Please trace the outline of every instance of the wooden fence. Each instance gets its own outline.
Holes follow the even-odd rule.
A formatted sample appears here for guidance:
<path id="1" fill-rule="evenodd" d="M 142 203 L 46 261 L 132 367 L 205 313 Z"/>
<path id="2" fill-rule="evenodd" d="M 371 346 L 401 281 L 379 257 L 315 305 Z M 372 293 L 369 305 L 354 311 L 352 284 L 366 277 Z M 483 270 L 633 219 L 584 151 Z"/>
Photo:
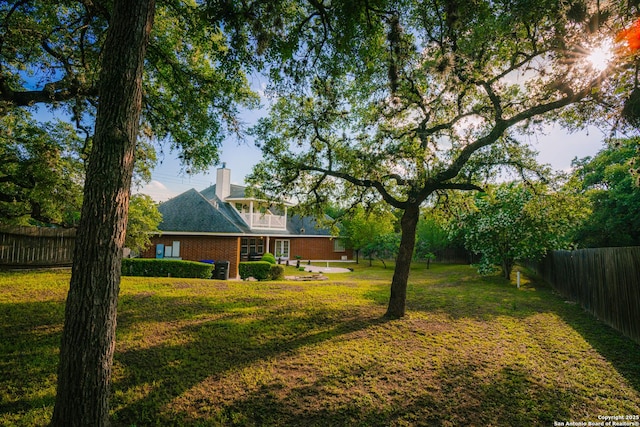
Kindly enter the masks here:
<path id="1" fill-rule="evenodd" d="M 0 226 L 0 267 L 20 268 L 35 267 L 70 266 L 72 262 L 72 258 L 75 239 L 75 229 L 58 229 L 52 228 Z"/>
<path id="2" fill-rule="evenodd" d="M 586 310 L 601 320 L 640 343 L 640 247 L 626 247 L 624 248 L 609 248 L 587 249 L 572 251 L 554 251 L 541 261 L 533 266 L 544 279 L 555 287 L 564 297 L 580 304 Z"/>

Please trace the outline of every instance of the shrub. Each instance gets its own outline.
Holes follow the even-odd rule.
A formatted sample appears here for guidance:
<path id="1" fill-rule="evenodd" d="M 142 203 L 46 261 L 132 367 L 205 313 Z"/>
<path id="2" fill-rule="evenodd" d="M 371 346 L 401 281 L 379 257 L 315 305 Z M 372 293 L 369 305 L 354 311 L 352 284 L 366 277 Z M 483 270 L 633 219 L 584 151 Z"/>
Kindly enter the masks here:
<path id="1" fill-rule="evenodd" d="M 269 279 L 270 275 L 270 269 L 272 265 L 268 262 L 264 261 L 252 261 L 248 262 L 241 262 L 239 265 L 239 274 L 242 279 L 246 279 L 250 277 L 253 277 L 258 280 L 265 280 Z"/>
<path id="2" fill-rule="evenodd" d="M 129 276 L 162 277 L 201 278 L 211 278 L 212 275 L 213 265 L 209 264 L 191 261 L 160 259 L 127 258 L 122 260 L 122 275 Z"/>
<path id="3" fill-rule="evenodd" d="M 270 279 L 273 280 L 280 280 L 284 279 L 284 266 L 280 265 L 271 265 L 270 272 Z"/>
<path id="4" fill-rule="evenodd" d="M 262 256 L 261 261 L 269 262 L 269 263 L 274 265 L 276 264 L 276 260 L 274 255 L 270 253 L 266 253 Z"/>

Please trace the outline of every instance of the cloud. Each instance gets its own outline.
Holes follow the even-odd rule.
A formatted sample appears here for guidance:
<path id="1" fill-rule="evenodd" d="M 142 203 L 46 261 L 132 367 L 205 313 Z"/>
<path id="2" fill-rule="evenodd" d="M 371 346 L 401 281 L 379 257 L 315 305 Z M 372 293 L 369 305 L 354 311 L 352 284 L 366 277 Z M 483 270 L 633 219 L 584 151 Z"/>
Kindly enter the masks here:
<path id="1" fill-rule="evenodd" d="M 134 191 L 134 193 L 140 193 L 149 195 L 154 201 L 158 202 L 162 202 L 167 200 L 177 195 L 178 194 L 170 190 L 161 182 L 156 180 L 153 180 L 148 183 Z"/>

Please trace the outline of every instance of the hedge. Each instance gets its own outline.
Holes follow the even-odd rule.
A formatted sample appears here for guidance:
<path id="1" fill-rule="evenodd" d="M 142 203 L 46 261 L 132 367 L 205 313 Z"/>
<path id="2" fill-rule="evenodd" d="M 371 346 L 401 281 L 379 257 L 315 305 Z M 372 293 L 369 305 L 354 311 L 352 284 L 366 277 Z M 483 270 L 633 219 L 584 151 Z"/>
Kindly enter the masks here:
<path id="1" fill-rule="evenodd" d="M 270 270 L 272 265 L 268 262 L 264 261 L 252 261 L 248 262 L 239 262 L 239 274 L 242 279 L 246 279 L 252 277 L 258 280 L 268 280 L 270 277 Z"/>
<path id="2" fill-rule="evenodd" d="M 275 265 L 276 264 L 276 260 L 274 255 L 270 253 L 267 252 L 262 256 L 261 261 L 265 261 Z"/>
<path id="3" fill-rule="evenodd" d="M 284 279 L 284 266 L 280 265 L 271 265 L 270 272 L 270 279 L 273 280 L 280 280 Z"/>
<path id="4" fill-rule="evenodd" d="M 199 262 L 163 259 L 135 258 L 126 258 L 122 260 L 122 275 L 127 276 L 166 277 L 195 278 L 201 278 L 208 279 L 212 277 L 213 265 Z"/>

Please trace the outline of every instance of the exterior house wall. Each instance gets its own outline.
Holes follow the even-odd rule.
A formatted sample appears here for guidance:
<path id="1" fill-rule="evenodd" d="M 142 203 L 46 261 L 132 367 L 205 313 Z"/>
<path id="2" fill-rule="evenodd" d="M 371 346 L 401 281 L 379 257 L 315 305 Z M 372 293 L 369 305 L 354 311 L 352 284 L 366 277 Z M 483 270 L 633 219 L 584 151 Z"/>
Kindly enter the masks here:
<path id="1" fill-rule="evenodd" d="M 204 260 L 229 261 L 229 278 L 235 278 L 239 276 L 240 248 L 240 237 L 210 236 L 172 235 L 164 235 L 151 238 L 152 244 L 145 252 L 141 253 L 142 258 L 155 258 L 155 251 L 157 243 L 172 247 L 174 241 L 180 242 L 180 257 L 184 260 L 197 261 Z M 293 237 L 287 238 L 290 242 L 290 250 L 291 260 L 298 256 L 305 260 L 341 260 L 344 255 L 348 259 L 353 259 L 353 251 L 349 249 L 342 251 L 335 251 L 334 246 L 335 240 L 328 238 Z"/>
<path id="2" fill-rule="evenodd" d="M 299 238 L 293 237 L 289 239 L 290 241 L 290 258 L 293 259 L 298 256 L 305 260 L 341 260 L 343 256 L 347 256 L 347 259 L 353 259 L 353 251 L 349 249 L 342 251 L 336 252 L 334 248 L 335 239 L 325 238 Z"/>
<path id="3" fill-rule="evenodd" d="M 148 258 L 155 258 L 155 249 L 157 244 L 163 244 L 166 246 L 171 246 L 175 240 L 180 242 L 180 256 L 183 260 L 196 261 L 204 260 L 229 261 L 229 277 L 234 278 L 238 276 L 238 268 L 240 252 L 240 238 L 234 236 L 230 237 L 220 236 L 198 236 L 176 235 L 165 235 L 151 238 L 152 244 L 148 250 L 141 254 L 141 257 Z"/>

